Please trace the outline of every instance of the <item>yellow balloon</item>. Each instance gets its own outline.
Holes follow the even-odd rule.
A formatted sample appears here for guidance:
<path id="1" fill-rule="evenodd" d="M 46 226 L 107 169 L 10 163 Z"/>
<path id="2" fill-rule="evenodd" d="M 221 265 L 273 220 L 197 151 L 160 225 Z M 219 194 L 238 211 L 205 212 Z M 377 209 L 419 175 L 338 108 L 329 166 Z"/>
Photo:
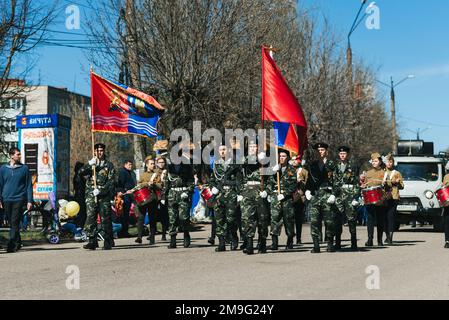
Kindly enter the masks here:
<path id="1" fill-rule="evenodd" d="M 80 208 L 79 204 L 75 201 L 72 201 L 68 202 L 65 208 L 65 210 L 66 212 L 69 217 L 75 217 L 78 213 L 80 209 Z"/>

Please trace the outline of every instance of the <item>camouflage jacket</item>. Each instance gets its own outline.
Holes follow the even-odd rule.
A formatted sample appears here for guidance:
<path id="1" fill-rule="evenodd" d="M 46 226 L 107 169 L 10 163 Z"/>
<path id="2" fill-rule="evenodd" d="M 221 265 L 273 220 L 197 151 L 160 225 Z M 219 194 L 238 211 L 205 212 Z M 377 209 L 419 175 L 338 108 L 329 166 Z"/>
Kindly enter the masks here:
<path id="1" fill-rule="evenodd" d="M 308 169 L 309 176 L 308 179 L 306 189 L 311 191 L 314 195 L 321 189 L 326 189 L 334 193 L 338 193 L 338 189 L 337 185 L 334 185 L 334 177 L 335 165 L 332 160 L 327 160 L 325 164 L 320 160 L 316 160 L 311 163 Z"/>
<path id="2" fill-rule="evenodd" d="M 215 187 L 223 193 L 224 187 L 231 187 L 235 192 L 240 193 L 242 186 L 242 171 L 241 165 L 233 164 L 231 158 L 226 161 L 220 158 L 214 161 L 213 170 L 210 181 L 210 186 Z"/>
<path id="3" fill-rule="evenodd" d="M 113 198 L 115 194 L 116 180 L 117 179 L 115 169 L 113 164 L 105 158 L 98 163 L 95 167 L 96 173 L 96 187 L 100 192 L 98 197 L 105 198 Z M 94 185 L 93 173 L 92 166 L 87 164 L 80 169 L 79 174 L 86 177 L 86 198 L 94 197 L 92 193 L 95 188 Z"/>
<path id="4" fill-rule="evenodd" d="M 250 156 L 250 155 L 245 158 L 245 161 L 242 167 L 242 183 L 244 184 L 249 181 L 256 181 L 260 182 L 261 180 L 261 167 L 259 163 L 258 162 L 257 156 Z"/>
<path id="5" fill-rule="evenodd" d="M 357 167 L 350 161 L 345 164 L 338 160 L 335 166 L 333 177 L 334 181 L 334 186 L 338 186 L 339 190 L 343 192 L 347 191 L 355 195 L 360 193 L 359 180 L 359 171 Z"/>
<path id="6" fill-rule="evenodd" d="M 280 177 L 279 181 L 281 193 L 287 198 L 291 198 L 293 194 L 297 188 L 297 173 L 295 168 L 289 164 L 287 166 L 280 169 L 279 172 Z M 273 175 L 268 179 L 267 188 L 271 195 L 276 195 L 278 192 L 277 173 Z"/>
<path id="7" fill-rule="evenodd" d="M 180 164 L 176 164 L 170 163 L 167 169 L 167 176 L 163 185 L 162 198 L 166 199 L 171 188 L 187 188 L 186 192 L 189 194 L 193 194 L 195 187 L 195 176 L 197 171 L 196 166 L 192 164 L 192 159 L 184 158 Z"/>

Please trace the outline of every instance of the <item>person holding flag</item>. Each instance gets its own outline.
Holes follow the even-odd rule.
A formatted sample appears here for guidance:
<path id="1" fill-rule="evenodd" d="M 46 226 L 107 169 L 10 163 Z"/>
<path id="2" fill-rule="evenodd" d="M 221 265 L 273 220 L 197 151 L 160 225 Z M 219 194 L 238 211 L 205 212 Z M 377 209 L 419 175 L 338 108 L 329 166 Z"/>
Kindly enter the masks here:
<path id="1" fill-rule="evenodd" d="M 273 243 L 271 249 L 277 250 L 278 244 L 278 237 L 280 233 L 280 222 L 281 216 L 283 216 L 288 238 L 287 245 L 287 249 L 291 249 L 293 245 L 294 229 L 294 210 L 292 202 L 292 195 L 296 188 L 297 178 L 295 168 L 288 164 L 289 152 L 293 152 L 302 158 L 303 153 L 307 146 L 307 125 L 303 111 L 294 94 L 283 77 L 272 56 L 272 52 L 276 50 L 271 47 L 262 46 L 262 125 L 267 121 L 271 121 L 276 133 L 276 148 L 283 148 L 279 155 L 279 164 L 274 167 L 276 174 L 270 180 L 273 196 L 271 205 L 272 211 L 272 231 L 271 229 Z"/>
<path id="2" fill-rule="evenodd" d="M 290 155 L 287 150 L 279 149 L 279 163 L 275 165 L 272 169 L 276 174 L 270 177 L 267 183 L 267 188 L 271 196 L 271 227 L 272 243 L 271 250 L 278 250 L 278 238 L 281 232 L 282 224 L 284 224 L 286 233 L 288 238 L 285 250 L 293 249 L 293 241 L 295 234 L 294 230 L 295 226 L 295 214 L 293 202 L 293 194 L 296 190 L 297 184 L 297 175 L 296 170 L 289 162 Z"/>
<path id="3" fill-rule="evenodd" d="M 98 247 L 97 234 L 98 236 L 97 220 L 97 216 L 100 215 L 101 227 L 104 233 L 104 250 L 111 250 L 113 242 L 111 202 L 115 194 L 115 183 L 116 181 L 114 165 L 106 159 L 105 152 L 105 144 L 98 143 L 94 145 L 95 155 L 88 163 L 79 170 L 79 174 L 86 177 L 86 204 L 87 218 L 85 228 L 87 234 L 89 238 L 89 242 L 82 247 L 85 249 L 94 250 Z"/>

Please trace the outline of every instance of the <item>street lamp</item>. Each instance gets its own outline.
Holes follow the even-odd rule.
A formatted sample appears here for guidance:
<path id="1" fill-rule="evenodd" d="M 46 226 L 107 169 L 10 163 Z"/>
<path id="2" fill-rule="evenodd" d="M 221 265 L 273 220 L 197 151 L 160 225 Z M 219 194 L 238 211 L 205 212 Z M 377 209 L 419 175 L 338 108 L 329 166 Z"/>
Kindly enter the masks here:
<path id="1" fill-rule="evenodd" d="M 377 82 L 389 88 L 390 88 L 390 96 L 391 110 L 392 132 L 392 149 L 394 154 L 398 153 L 397 152 L 397 139 L 396 122 L 395 101 L 395 94 L 394 89 L 401 84 L 407 80 L 416 77 L 413 75 L 409 75 L 403 79 L 402 80 L 395 84 L 393 80 L 393 77 L 390 78 L 390 84 L 380 81 L 376 79 Z"/>
<path id="2" fill-rule="evenodd" d="M 358 19 L 365 4 L 366 4 L 367 0 L 361 0 L 361 5 L 359 10 L 354 20 L 347 37 L 348 40 L 347 53 L 348 77 L 349 78 L 351 83 L 352 83 L 352 51 L 350 42 L 350 38 L 352 34 L 360 24 L 366 16 L 366 12 L 360 19 Z M 368 7 L 367 9 L 368 9 L 372 8 L 375 4 L 375 2 L 371 2 Z"/>

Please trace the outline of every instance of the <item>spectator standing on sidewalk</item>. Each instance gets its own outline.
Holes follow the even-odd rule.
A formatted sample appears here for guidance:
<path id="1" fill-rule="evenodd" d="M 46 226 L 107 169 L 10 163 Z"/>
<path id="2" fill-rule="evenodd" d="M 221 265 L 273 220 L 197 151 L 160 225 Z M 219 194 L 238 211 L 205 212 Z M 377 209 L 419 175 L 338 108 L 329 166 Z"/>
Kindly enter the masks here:
<path id="1" fill-rule="evenodd" d="M 28 167 L 20 162 L 21 156 L 20 150 L 16 148 L 12 148 L 9 152 L 10 162 L 0 167 L 0 208 L 4 208 L 6 214 L 10 223 L 9 244 L 8 242 L 7 253 L 15 252 L 21 248 L 20 225 L 22 218 L 25 204 L 28 210 L 32 208 L 33 195 L 31 177 L 31 175 Z"/>

